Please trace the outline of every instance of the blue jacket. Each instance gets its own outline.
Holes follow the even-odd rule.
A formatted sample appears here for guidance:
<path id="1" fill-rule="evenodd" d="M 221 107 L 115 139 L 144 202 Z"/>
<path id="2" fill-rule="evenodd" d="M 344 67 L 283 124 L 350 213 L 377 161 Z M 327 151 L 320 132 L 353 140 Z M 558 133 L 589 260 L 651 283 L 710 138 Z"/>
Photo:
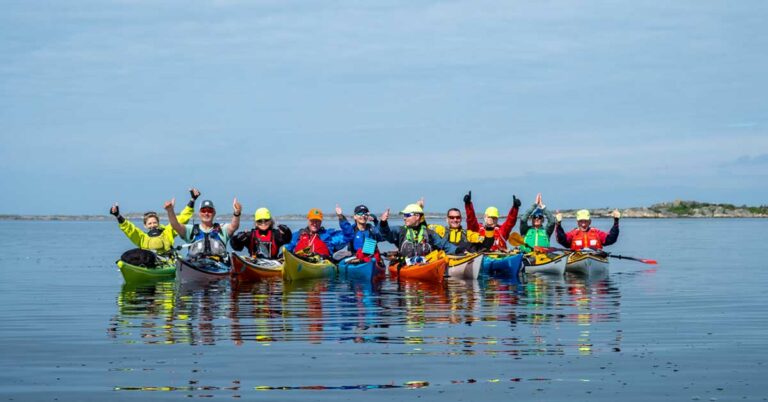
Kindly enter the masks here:
<path id="1" fill-rule="evenodd" d="M 318 232 L 318 236 L 323 243 L 325 243 L 332 254 L 346 246 L 351 239 L 344 236 L 346 235 L 340 229 L 327 229 L 322 226 Z M 291 242 L 284 247 L 291 252 L 294 252 L 302 232 L 308 230 L 304 228 L 293 233 Z"/>
<path id="2" fill-rule="evenodd" d="M 366 238 L 370 238 L 379 242 L 386 240 L 385 236 L 380 233 L 380 225 L 376 224 L 377 225 L 367 224 L 366 226 L 366 230 L 361 231 L 357 229 L 357 225 L 349 222 L 345 219 L 339 219 L 339 225 L 344 235 L 348 239 L 348 244 L 350 247 L 350 252 L 355 252 L 363 247 Z"/>

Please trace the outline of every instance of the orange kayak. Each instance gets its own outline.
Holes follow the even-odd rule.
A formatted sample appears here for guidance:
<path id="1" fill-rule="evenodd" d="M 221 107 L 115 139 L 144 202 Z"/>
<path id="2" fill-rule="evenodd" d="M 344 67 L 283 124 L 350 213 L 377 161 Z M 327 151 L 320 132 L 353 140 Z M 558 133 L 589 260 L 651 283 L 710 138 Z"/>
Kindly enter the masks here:
<path id="1" fill-rule="evenodd" d="M 442 281 L 444 276 L 447 265 L 447 259 L 443 257 L 434 261 L 420 264 L 409 265 L 405 265 L 401 267 L 397 264 L 391 264 L 388 268 L 391 276 L 395 278 L 399 277 L 406 279 L 415 279 L 432 282 L 438 282 Z"/>
<path id="2" fill-rule="evenodd" d="M 232 269 L 232 277 L 244 281 L 252 281 L 274 277 L 282 278 L 283 273 L 283 262 L 279 260 L 263 259 L 253 259 L 249 257 L 231 253 Z"/>

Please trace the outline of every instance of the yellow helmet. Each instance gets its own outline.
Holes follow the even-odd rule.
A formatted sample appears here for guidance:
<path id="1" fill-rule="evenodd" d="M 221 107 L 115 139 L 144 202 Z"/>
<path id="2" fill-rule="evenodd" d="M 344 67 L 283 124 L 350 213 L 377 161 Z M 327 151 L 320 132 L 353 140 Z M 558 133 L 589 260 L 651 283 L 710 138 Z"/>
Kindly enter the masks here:
<path id="1" fill-rule="evenodd" d="M 496 207 L 492 206 L 489 206 L 485 211 L 485 215 L 486 217 L 499 218 L 499 211 Z"/>
<path id="2" fill-rule="evenodd" d="M 409 213 L 417 213 L 422 214 L 424 213 L 422 207 L 417 204 L 409 204 L 400 212 L 404 214 Z"/>
<path id="3" fill-rule="evenodd" d="M 583 209 L 576 212 L 576 219 L 577 221 L 584 220 L 591 220 L 589 211 L 585 209 Z"/>
<path id="4" fill-rule="evenodd" d="M 254 220 L 267 220 L 271 219 L 271 215 L 270 211 L 266 208 L 260 208 L 258 209 L 257 209 L 254 215 Z"/>

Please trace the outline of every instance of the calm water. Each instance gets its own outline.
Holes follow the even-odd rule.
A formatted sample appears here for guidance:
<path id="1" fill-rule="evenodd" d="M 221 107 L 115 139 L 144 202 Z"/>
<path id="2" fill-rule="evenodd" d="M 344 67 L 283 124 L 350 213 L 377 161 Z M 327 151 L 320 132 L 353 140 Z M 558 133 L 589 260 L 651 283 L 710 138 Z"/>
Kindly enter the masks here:
<path id="1" fill-rule="evenodd" d="M 506 397 L 549 401 L 766 400 L 768 395 L 768 311 L 766 307 L 768 220 L 623 220 L 620 242 L 608 249 L 614 253 L 659 260 L 658 267 L 614 259 L 606 278 L 537 278 L 521 283 L 487 278 L 476 282 L 450 281 L 442 285 L 387 281 L 379 285 L 326 281 L 285 285 L 278 280 L 236 287 L 226 283 L 204 287 L 181 287 L 172 282 L 139 287 L 126 286 L 114 262 L 130 244 L 113 222 L 0 222 L 0 232 L 5 246 L 0 258 L 0 392 L 1 400 L 147 400 L 210 397 L 219 399 L 318 400 L 496 400 Z M 596 222 L 594 226 L 607 229 L 609 222 Z"/>

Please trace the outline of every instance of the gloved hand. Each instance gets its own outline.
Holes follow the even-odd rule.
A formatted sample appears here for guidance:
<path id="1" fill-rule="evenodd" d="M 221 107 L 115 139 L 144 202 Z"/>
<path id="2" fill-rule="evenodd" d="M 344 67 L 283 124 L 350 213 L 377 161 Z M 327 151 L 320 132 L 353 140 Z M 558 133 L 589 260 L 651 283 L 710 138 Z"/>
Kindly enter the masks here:
<path id="1" fill-rule="evenodd" d="M 197 199 L 200 195 L 201 194 L 199 190 L 198 189 L 193 187 L 189 189 L 190 194 L 191 198 L 193 201 Z"/>
<path id="2" fill-rule="evenodd" d="M 465 204 L 468 204 L 472 202 L 471 199 L 471 191 L 467 191 L 469 192 L 465 195 L 464 194 L 463 200 Z"/>
<path id="3" fill-rule="evenodd" d="M 245 244 L 248 242 L 249 238 L 249 233 L 245 232 L 239 232 L 241 233 L 237 233 L 233 238 L 235 240 L 240 243 Z"/>
<path id="4" fill-rule="evenodd" d="M 613 218 L 618 219 L 622 218 L 621 217 L 621 214 L 619 210 L 617 209 L 615 209 L 612 213 Z"/>
<path id="5" fill-rule="evenodd" d="M 280 232 L 285 234 L 286 233 L 290 233 L 290 229 L 288 226 L 281 224 L 282 225 L 278 225 L 278 227 L 277 227 Z"/>
<path id="6" fill-rule="evenodd" d="M 521 202 L 514 194 L 513 197 L 513 207 L 515 208 L 519 208 L 521 206 Z"/>
<path id="7" fill-rule="evenodd" d="M 120 215 L 119 208 L 118 204 L 116 202 L 110 209 L 110 214 L 116 217 L 117 217 Z"/>

